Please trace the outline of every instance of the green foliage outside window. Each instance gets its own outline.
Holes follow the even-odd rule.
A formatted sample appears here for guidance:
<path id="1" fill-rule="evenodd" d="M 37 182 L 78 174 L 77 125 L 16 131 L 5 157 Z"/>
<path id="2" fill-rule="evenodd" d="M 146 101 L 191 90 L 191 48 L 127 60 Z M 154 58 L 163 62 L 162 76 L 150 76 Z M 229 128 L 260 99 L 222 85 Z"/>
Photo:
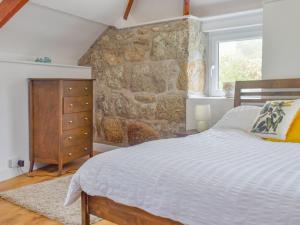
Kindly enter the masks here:
<path id="1" fill-rule="evenodd" d="M 219 86 L 222 90 L 224 82 L 232 82 L 246 80 L 256 80 L 261 79 L 262 57 L 262 39 L 254 39 L 252 40 L 248 40 L 228 42 L 221 42 L 219 45 Z"/>

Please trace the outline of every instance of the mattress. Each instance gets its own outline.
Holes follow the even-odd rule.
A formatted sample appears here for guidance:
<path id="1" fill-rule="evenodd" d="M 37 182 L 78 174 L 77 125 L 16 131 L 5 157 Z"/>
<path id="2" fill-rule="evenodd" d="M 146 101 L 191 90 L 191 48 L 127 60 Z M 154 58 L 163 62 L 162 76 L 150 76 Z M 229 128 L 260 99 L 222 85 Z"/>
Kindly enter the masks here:
<path id="1" fill-rule="evenodd" d="M 155 215 L 168 218 L 189 225 L 300 225 L 300 144 L 267 142 L 243 131 L 235 129 L 211 129 L 203 133 L 187 137 L 154 141 L 131 147 L 118 149 L 96 156 L 85 163 L 72 178 L 65 205 L 71 205 L 80 195 L 82 190 L 89 195 L 106 197 L 119 203 L 140 208 Z"/>

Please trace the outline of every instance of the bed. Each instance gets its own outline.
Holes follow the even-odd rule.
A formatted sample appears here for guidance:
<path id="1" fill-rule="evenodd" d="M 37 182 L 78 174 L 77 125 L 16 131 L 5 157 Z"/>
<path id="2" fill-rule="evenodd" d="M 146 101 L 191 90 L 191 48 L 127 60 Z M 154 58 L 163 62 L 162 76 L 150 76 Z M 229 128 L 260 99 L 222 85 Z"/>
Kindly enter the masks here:
<path id="1" fill-rule="evenodd" d="M 81 196 L 82 208 L 82 225 L 90 225 L 89 216 L 95 215 L 120 225 L 175 225 L 179 224 L 204 225 L 300 225 L 300 144 L 267 142 L 242 130 L 223 127 L 215 127 L 205 132 L 187 137 L 154 141 L 131 147 L 112 151 L 93 158 L 83 165 L 73 177 L 66 201 L 66 205 L 71 204 Z M 235 107 L 245 104 L 260 104 L 270 99 L 283 99 L 300 98 L 300 79 L 290 79 L 286 80 L 273 80 L 236 82 Z"/>

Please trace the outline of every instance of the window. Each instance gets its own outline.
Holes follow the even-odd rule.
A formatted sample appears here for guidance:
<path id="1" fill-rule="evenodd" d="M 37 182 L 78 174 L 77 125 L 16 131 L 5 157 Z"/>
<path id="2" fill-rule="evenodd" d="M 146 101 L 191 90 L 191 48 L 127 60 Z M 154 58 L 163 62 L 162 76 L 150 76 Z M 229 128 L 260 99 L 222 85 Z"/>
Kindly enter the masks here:
<path id="1" fill-rule="evenodd" d="M 238 80 L 254 80 L 261 79 L 262 59 L 262 35 L 261 28 L 248 28 L 248 29 L 211 33 L 210 36 L 210 54 L 209 58 L 210 70 L 210 96 L 224 96 L 223 88 L 225 82 L 234 82 Z"/>

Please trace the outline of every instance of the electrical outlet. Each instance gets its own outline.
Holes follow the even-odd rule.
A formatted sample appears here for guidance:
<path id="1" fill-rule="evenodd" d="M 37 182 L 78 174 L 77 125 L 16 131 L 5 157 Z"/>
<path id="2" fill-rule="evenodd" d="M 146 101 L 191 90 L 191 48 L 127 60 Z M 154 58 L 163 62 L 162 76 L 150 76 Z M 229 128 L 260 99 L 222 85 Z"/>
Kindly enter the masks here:
<path id="1" fill-rule="evenodd" d="M 25 164 L 24 160 L 18 160 L 17 165 L 18 163 L 18 167 L 24 167 L 25 165 Z"/>
<path id="2" fill-rule="evenodd" d="M 15 168 L 19 167 L 18 163 L 19 159 L 17 158 L 13 158 L 9 159 L 8 163 L 8 167 L 11 168 Z"/>

